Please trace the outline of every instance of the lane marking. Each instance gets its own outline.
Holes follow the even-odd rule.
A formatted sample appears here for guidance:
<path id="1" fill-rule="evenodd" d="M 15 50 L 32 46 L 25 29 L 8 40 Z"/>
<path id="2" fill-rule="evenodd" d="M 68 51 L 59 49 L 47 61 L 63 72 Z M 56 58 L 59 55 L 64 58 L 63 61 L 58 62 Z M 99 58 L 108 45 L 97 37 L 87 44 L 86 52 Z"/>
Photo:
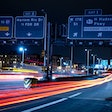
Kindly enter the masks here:
<path id="1" fill-rule="evenodd" d="M 77 93 L 70 96 L 67 98 L 72 98 L 77 96 L 83 93 L 81 92 L 79 93 Z"/>
<path id="2" fill-rule="evenodd" d="M 48 103 L 35 107 L 25 110 L 21 111 L 22 112 L 30 112 L 44 108 L 50 106 L 64 101 L 69 99 L 70 98 L 75 97 L 81 94 L 81 92 L 79 93 L 77 93 L 67 97 L 68 98 L 63 98 L 52 102 Z"/>
<path id="3" fill-rule="evenodd" d="M 23 112 L 31 112 L 45 107 L 58 103 L 62 102 L 68 99 L 69 98 L 62 98 L 62 99 L 51 102 L 43 105 L 41 105 L 37 107 L 33 107 L 33 108 L 22 111 Z"/>

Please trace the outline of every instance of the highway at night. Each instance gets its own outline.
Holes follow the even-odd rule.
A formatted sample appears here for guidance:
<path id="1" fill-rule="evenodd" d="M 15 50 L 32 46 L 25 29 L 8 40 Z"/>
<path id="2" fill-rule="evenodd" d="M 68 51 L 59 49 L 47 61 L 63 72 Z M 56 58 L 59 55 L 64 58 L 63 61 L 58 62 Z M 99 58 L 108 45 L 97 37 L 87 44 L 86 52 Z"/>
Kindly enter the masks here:
<path id="1" fill-rule="evenodd" d="M 111 88 L 112 82 L 111 83 L 112 78 L 112 74 L 110 73 L 106 73 L 107 76 L 103 78 L 93 79 L 93 80 L 67 81 L 58 81 L 46 82 L 38 83 L 36 86 L 36 88 L 25 89 L 23 85 L 23 79 L 21 78 L 16 78 L 12 80 L 6 80 L 0 79 L 0 85 L 2 85 L 0 88 L 0 112 L 33 112 L 31 111 L 40 112 L 76 112 L 74 111 L 83 112 L 111 112 L 112 110 L 112 103 L 111 101 L 107 101 L 106 98 L 112 97 L 112 86 Z"/>
<path id="2" fill-rule="evenodd" d="M 77 0 L 79 1 L 71 0 L 43 0 L 29 0 L 17 1 L 13 0 L 11 1 L 1 0 L 0 5 L 0 112 L 112 112 L 112 13 L 111 9 L 112 5 L 112 0 L 100 1 L 102 0 Z"/>

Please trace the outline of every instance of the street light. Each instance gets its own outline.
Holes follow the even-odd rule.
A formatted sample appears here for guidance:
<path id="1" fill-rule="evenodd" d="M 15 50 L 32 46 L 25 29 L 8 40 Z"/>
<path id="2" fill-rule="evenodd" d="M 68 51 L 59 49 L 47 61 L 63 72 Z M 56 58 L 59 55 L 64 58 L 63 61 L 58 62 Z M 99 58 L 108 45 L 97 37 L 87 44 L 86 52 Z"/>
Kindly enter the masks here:
<path id="1" fill-rule="evenodd" d="M 97 58 L 98 62 L 98 65 L 102 64 L 101 63 L 102 58 L 101 60 L 101 58 Z"/>
<path id="2" fill-rule="evenodd" d="M 96 55 L 92 54 L 91 55 L 93 58 L 93 69 L 95 65 L 95 59 Z"/>
<path id="3" fill-rule="evenodd" d="M 51 26 L 50 22 L 47 22 L 47 14 L 44 9 L 40 10 L 44 13 L 45 17 L 45 26 L 44 39 L 44 51 L 47 51 L 47 64 L 46 61 L 46 55 L 44 55 L 44 67 L 47 66 L 47 72 L 46 79 L 49 80 L 50 80 L 50 79 L 52 76 L 52 67 L 48 64 L 52 64 L 48 62 L 50 62 L 50 57 L 51 59 L 50 54 L 50 24 Z M 47 43 L 47 44 L 46 45 L 46 43 Z"/>
<path id="4" fill-rule="evenodd" d="M 27 49 L 22 47 L 21 48 L 20 46 L 19 51 L 22 52 L 22 60 L 21 64 L 23 65 L 24 61 L 24 54 L 26 50 L 27 52 Z"/>
<path id="5" fill-rule="evenodd" d="M 60 60 L 60 66 L 62 69 L 62 63 L 63 57 L 61 57 Z"/>
<path id="6" fill-rule="evenodd" d="M 85 50 L 87 53 L 87 75 L 89 75 L 89 56 L 91 49 L 85 49 Z"/>
<path id="7" fill-rule="evenodd" d="M 98 62 L 98 69 L 100 72 L 100 66 L 101 68 L 100 64 L 101 65 L 102 58 L 97 58 Z M 98 73 L 99 75 L 99 72 Z"/>
<path id="8" fill-rule="evenodd" d="M 97 55 L 92 54 L 91 55 L 93 58 L 93 73 L 94 73 L 95 61 L 95 56 Z"/>

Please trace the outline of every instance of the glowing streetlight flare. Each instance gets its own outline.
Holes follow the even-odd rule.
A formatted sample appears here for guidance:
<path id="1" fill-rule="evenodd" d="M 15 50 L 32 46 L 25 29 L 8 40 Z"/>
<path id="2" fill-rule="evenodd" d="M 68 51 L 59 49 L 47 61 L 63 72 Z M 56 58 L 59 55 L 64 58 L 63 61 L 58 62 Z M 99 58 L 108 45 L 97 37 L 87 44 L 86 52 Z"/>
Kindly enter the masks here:
<path id="1" fill-rule="evenodd" d="M 19 50 L 20 51 L 22 52 L 22 62 L 21 62 L 23 65 L 24 61 L 24 54 L 26 50 L 27 52 L 27 49 L 22 47 L 20 47 Z"/>

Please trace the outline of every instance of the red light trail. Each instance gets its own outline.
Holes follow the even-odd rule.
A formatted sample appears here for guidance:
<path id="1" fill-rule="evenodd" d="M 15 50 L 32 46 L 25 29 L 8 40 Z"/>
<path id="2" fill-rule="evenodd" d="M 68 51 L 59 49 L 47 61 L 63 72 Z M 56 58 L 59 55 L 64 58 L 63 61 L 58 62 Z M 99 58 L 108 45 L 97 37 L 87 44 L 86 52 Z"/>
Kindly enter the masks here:
<path id="1" fill-rule="evenodd" d="M 59 94 L 66 92 L 67 92 L 83 88 L 91 87 L 96 85 L 104 83 L 112 80 L 112 74 L 104 78 L 100 78 L 95 80 L 91 80 L 75 81 L 70 81 L 54 82 L 48 82 L 37 84 L 37 87 L 35 88 L 27 89 L 11 90 L 1 90 L 0 93 L 0 106 L 4 106 L 17 103 L 33 100 L 40 99 L 38 98 L 43 98 L 54 95 Z"/>

